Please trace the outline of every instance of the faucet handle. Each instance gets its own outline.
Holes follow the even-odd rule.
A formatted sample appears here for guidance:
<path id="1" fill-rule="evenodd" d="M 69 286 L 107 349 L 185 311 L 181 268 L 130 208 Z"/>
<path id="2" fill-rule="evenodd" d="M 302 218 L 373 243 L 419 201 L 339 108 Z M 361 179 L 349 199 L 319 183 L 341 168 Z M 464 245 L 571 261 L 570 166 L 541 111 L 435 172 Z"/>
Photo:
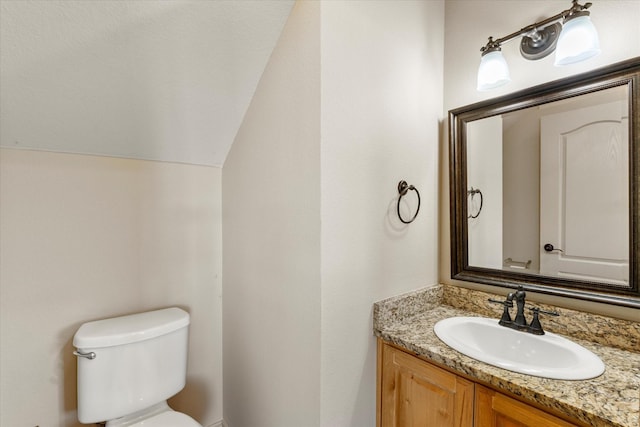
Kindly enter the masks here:
<path id="1" fill-rule="evenodd" d="M 506 307 L 513 307 L 513 302 L 509 300 L 501 301 L 502 300 L 497 300 L 490 298 L 488 300 L 489 302 L 502 305 Z"/>
<path id="2" fill-rule="evenodd" d="M 531 322 L 529 326 L 529 331 L 534 334 L 539 335 L 544 335 L 545 333 L 539 320 L 539 314 L 541 313 L 546 315 L 559 316 L 560 313 L 543 310 L 537 307 L 530 307 L 529 310 L 533 312 L 533 317 Z"/>
<path id="3" fill-rule="evenodd" d="M 513 301 L 509 300 L 502 301 L 489 298 L 488 301 L 492 303 L 504 305 L 504 308 L 499 324 L 504 326 L 512 324 L 512 320 L 509 312 L 509 308 L 513 307 Z"/>
<path id="4" fill-rule="evenodd" d="M 538 307 L 528 307 L 529 310 L 535 313 L 534 314 L 534 315 L 537 313 L 554 316 L 559 316 L 561 315 L 557 312 L 553 311 L 549 311 L 543 310 Z"/>

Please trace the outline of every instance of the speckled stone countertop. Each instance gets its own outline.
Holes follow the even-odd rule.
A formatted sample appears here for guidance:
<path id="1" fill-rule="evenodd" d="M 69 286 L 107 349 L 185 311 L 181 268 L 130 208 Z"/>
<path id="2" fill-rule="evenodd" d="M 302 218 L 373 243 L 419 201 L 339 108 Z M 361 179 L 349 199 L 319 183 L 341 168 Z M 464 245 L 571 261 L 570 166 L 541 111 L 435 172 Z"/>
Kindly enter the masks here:
<path id="1" fill-rule="evenodd" d="M 538 304 L 542 309 L 554 309 L 561 312 L 562 321 L 553 322 L 549 316 L 541 320 L 546 330 L 566 336 L 590 350 L 602 359 L 606 367 L 604 374 L 591 380 L 571 381 L 546 379 L 513 372 L 492 366 L 463 355 L 440 341 L 433 331 L 433 326 L 441 319 L 457 316 L 480 316 L 498 318 L 502 309 L 486 302 L 487 298 L 500 298 L 504 297 L 447 285 L 427 288 L 379 302 L 374 305 L 374 334 L 384 340 L 494 388 L 536 403 L 542 407 L 578 420 L 587 425 L 597 427 L 640 427 L 640 323 L 621 320 Z"/>

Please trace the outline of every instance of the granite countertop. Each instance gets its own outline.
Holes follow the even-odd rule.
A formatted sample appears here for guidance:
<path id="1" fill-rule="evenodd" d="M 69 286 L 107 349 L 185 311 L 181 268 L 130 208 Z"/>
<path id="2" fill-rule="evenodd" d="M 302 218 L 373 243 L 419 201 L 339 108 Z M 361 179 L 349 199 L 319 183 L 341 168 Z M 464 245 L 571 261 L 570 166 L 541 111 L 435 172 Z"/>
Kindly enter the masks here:
<path id="1" fill-rule="evenodd" d="M 441 319 L 458 316 L 472 316 L 495 317 L 496 312 L 499 318 L 500 309 L 492 308 L 494 316 L 460 302 L 469 300 L 483 301 L 488 297 L 501 297 L 474 291 L 456 289 L 445 285 L 437 286 L 376 303 L 374 307 L 374 334 L 380 338 L 459 373 L 504 392 L 537 403 L 540 407 L 577 419 L 589 426 L 626 427 L 640 427 L 640 354 L 638 344 L 640 340 L 640 324 L 597 316 L 590 319 L 583 319 L 586 314 L 563 309 L 566 323 L 571 321 L 595 323 L 601 334 L 593 340 L 572 336 L 569 331 L 552 331 L 564 335 L 590 350 L 601 358 L 606 367 L 604 374 L 594 379 L 578 381 L 556 380 L 541 378 L 509 371 L 489 365 L 466 356 L 447 346 L 433 333 L 433 326 Z M 553 323 L 545 324 L 546 317 L 542 323 L 548 331 L 552 329 Z M 612 337 L 613 343 L 606 342 L 606 336 Z M 460 296 L 460 291 L 468 294 Z"/>

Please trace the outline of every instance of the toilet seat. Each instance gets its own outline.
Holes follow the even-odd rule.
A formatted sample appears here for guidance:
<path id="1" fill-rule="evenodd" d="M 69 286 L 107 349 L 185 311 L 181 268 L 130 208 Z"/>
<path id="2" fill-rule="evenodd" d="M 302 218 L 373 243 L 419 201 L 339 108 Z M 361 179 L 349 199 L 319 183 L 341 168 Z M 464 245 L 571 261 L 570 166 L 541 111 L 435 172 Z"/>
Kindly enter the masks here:
<path id="1" fill-rule="evenodd" d="M 183 413 L 175 411 L 169 407 L 165 401 L 135 413 L 113 420 L 107 422 L 105 427 L 202 427 L 202 425 L 189 416 Z"/>
<path id="2" fill-rule="evenodd" d="M 186 414 L 170 410 L 171 411 L 164 412 L 131 425 L 130 427 L 202 427 L 200 424 Z"/>

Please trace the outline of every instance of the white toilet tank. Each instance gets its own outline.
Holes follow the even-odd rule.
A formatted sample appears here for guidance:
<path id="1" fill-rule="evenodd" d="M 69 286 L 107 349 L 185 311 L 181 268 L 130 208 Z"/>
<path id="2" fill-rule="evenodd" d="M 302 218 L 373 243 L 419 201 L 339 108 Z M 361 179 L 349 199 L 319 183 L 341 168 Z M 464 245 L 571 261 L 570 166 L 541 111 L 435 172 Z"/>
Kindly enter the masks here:
<path id="1" fill-rule="evenodd" d="M 185 385 L 187 358 L 189 314 L 178 308 L 169 308 L 160 310 L 89 322 L 82 325 L 74 336 L 73 344 L 77 349 L 78 420 L 83 423 L 96 423 L 121 417 L 150 407 L 178 393 Z"/>

